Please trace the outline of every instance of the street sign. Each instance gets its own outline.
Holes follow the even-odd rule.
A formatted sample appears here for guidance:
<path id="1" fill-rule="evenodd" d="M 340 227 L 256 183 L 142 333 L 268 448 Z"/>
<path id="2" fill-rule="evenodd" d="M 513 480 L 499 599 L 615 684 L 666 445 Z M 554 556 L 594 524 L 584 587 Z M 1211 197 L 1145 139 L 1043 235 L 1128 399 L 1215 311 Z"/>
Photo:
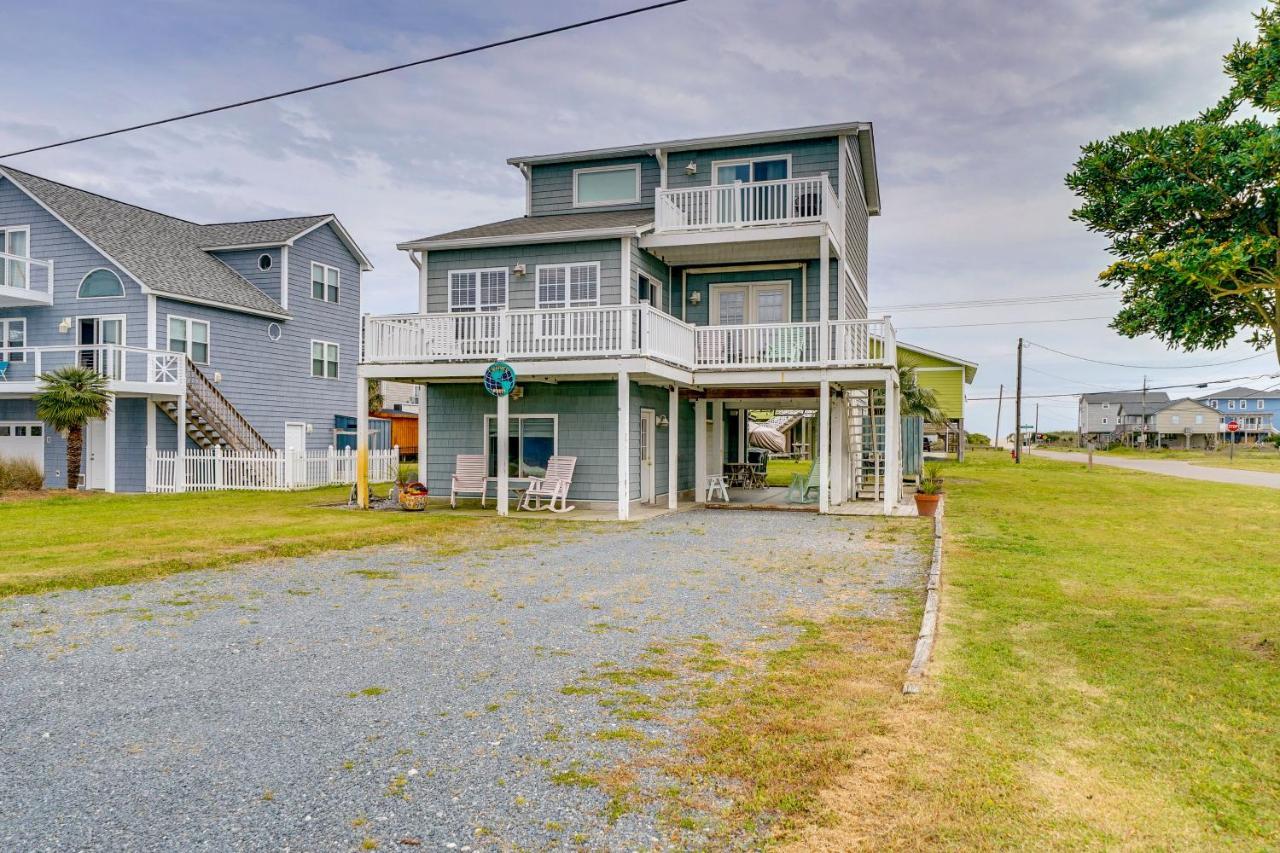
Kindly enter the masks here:
<path id="1" fill-rule="evenodd" d="M 1240 425 L 1239 422 L 1233 419 L 1227 423 L 1226 427 L 1227 431 L 1234 433 L 1240 429 Z"/>

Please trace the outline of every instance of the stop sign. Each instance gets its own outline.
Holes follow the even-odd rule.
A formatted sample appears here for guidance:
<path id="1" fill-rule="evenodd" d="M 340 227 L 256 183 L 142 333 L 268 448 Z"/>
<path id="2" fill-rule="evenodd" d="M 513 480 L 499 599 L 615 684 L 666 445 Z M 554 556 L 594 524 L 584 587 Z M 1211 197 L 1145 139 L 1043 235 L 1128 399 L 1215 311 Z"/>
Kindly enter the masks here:
<path id="1" fill-rule="evenodd" d="M 1227 423 L 1226 427 L 1227 431 L 1234 433 L 1240 429 L 1239 422 L 1233 419 Z"/>

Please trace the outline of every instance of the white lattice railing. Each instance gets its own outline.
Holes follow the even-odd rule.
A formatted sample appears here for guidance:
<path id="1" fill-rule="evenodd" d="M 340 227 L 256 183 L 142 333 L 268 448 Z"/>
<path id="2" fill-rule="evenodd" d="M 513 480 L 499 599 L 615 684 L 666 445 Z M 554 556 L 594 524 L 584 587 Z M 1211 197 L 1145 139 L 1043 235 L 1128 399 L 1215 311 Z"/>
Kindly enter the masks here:
<path id="1" fill-rule="evenodd" d="M 97 345 L 70 347 L 6 347 L 0 342 L 0 360 L 8 363 L 4 377 L 7 382 L 38 382 L 41 374 L 69 366 L 89 367 L 101 373 L 114 383 L 132 383 L 179 388 L 185 381 L 185 356 L 180 353 L 114 345 Z"/>
<path id="2" fill-rule="evenodd" d="M 812 177 L 679 188 L 658 188 L 655 201 L 655 232 L 705 230 L 828 221 L 838 234 L 843 229 L 842 212 L 826 174 Z"/>
<path id="3" fill-rule="evenodd" d="M 219 446 L 205 449 L 188 449 L 180 462 L 178 451 L 147 449 L 147 482 L 149 491 L 162 492 L 229 490 L 258 490 L 281 491 L 313 488 L 330 485 L 349 485 L 355 482 L 357 459 L 354 449 L 298 452 L 289 450 L 240 452 Z M 399 448 L 369 451 L 369 482 L 391 482 L 397 478 L 399 469 Z"/>
<path id="4" fill-rule="evenodd" d="M 408 315 L 366 318 L 364 349 L 365 363 L 406 363 L 519 359 L 624 357 L 645 356 L 691 370 L 767 367 L 870 366 L 892 363 L 896 355 L 893 330 L 887 319 L 840 320 L 827 322 L 825 333 L 820 322 L 744 325 L 694 326 L 643 304 L 569 309 L 456 314 Z"/>

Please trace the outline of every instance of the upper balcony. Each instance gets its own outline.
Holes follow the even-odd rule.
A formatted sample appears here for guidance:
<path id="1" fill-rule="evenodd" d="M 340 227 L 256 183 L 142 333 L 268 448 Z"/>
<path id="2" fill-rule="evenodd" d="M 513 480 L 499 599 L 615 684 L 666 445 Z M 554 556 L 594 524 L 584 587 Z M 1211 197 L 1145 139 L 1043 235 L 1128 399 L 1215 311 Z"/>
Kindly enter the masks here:
<path id="1" fill-rule="evenodd" d="M 486 363 L 501 359 L 517 361 L 576 361 L 593 359 L 646 358 L 688 371 L 778 370 L 891 366 L 897 361 L 894 331 L 887 318 L 747 325 L 693 326 L 644 304 L 570 309 L 376 316 L 365 317 L 363 364 L 438 365 L 453 363 Z M 431 371 L 410 371 L 408 375 L 428 375 Z"/>
<path id="2" fill-rule="evenodd" d="M 51 305 L 53 300 L 52 287 L 55 263 L 51 260 L 40 260 L 0 251 L 0 308 L 9 307 L 44 306 Z"/>
<path id="3" fill-rule="evenodd" d="M 688 188 L 658 188 L 655 192 L 655 233 L 664 233 L 785 226 L 809 223 L 828 223 L 834 232 L 841 232 L 842 210 L 826 174 L 820 176 L 752 182 L 740 182 Z"/>
<path id="4" fill-rule="evenodd" d="M 108 378 L 108 390 L 119 395 L 177 395 L 186 386 L 186 359 L 182 353 L 114 345 L 86 345 L 47 347 L 14 347 L 0 348 L 0 364 L 4 369 L 0 379 L 0 397 L 28 396 L 39 391 L 41 374 L 74 365 L 91 368 Z"/>

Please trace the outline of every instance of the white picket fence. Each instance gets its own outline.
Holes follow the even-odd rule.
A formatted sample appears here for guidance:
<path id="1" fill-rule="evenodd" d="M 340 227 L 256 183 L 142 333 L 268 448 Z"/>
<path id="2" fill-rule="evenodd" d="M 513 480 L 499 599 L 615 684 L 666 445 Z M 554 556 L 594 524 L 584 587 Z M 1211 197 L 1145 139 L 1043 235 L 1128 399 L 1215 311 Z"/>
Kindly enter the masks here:
<path id="1" fill-rule="evenodd" d="M 147 490 L 154 492 L 170 492 L 224 490 L 294 490 L 355 483 L 357 454 L 351 449 L 339 451 L 332 447 L 324 451 L 291 451 L 231 452 L 219 447 L 187 451 L 180 480 L 178 452 L 147 449 Z M 399 451 L 397 447 L 388 450 L 369 450 L 369 482 L 391 482 L 397 478 L 399 467 Z"/>

